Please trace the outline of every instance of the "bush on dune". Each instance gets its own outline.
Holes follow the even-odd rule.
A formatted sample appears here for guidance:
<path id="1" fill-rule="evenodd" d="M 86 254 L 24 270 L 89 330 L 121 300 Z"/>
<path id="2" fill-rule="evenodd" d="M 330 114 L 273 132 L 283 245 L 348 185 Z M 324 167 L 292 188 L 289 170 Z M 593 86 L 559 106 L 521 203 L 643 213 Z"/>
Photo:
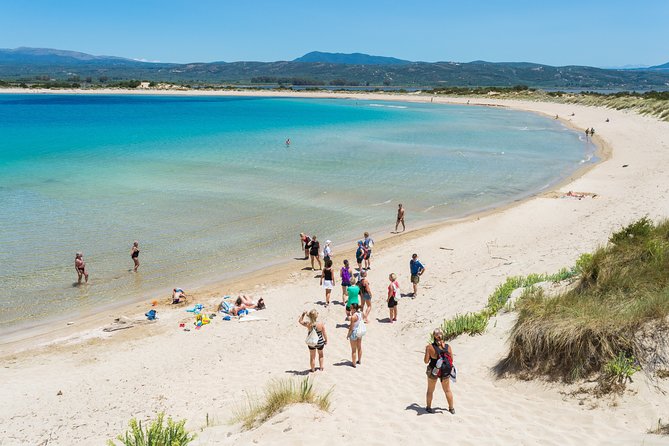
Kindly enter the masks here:
<path id="1" fill-rule="evenodd" d="M 195 439 L 195 434 L 192 434 L 185 430 L 185 420 L 174 422 L 170 417 L 164 425 L 164 413 L 160 413 L 156 420 L 143 427 L 141 422 L 133 418 L 129 423 L 130 428 L 124 435 L 120 435 L 116 438 L 124 446 L 186 446 Z M 117 444 L 112 440 L 108 440 L 108 446 L 114 446 Z"/>
<path id="2" fill-rule="evenodd" d="M 666 327 L 669 308 L 669 222 L 665 221 L 655 225 L 646 217 L 611 235 L 608 246 L 599 249 L 590 256 L 582 256 L 579 261 L 580 279 L 579 285 L 571 291 L 555 297 L 547 297 L 539 290 L 531 290 L 517 303 L 518 317 L 510 336 L 510 348 L 507 357 L 496 366 L 499 373 L 520 372 L 545 375 L 570 381 L 597 373 L 601 380 L 623 384 L 646 362 L 648 352 L 643 347 L 643 327 L 652 321 Z"/>

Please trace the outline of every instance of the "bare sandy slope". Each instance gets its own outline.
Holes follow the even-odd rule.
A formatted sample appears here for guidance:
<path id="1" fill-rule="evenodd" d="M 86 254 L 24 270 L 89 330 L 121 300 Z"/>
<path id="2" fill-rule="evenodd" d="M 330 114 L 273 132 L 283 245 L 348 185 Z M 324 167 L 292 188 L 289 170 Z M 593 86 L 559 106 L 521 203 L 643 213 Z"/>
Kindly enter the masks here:
<path id="1" fill-rule="evenodd" d="M 443 412 L 431 416 L 423 411 L 426 380 L 422 356 L 428 333 L 447 316 L 482 308 L 493 289 L 509 275 L 550 272 L 572 265 L 578 255 L 604 242 L 612 231 L 645 214 L 655 219 L 669 215 L 669 182 L 665 170 L 669 168 L 669 124 L 623 112 L 558 104 L 502 102 L 507 106 L 567 117 L 575 127 L 592 127 L 613 152 L 612 157 L 562 189 L 597 193 L 584 199 L 539 197 L 510 208 L 412 236 L 395 237 L 376 249 L 369 277 L 374 293 L 374 309 L 364 342 L 363 365 L 352 369 L 342 306 L 332 305 L 328 310 L 315 304 L 324 298 L 314 272 L 301 270 L 307 264 L 296 260 L 292 268 L 275 271 L 282 277 L 261 277 L 246 291 L 265 298 L 268 309 L 257 314 L 268 320 L 245 322 L 215 320 L 211 325 L 187 332 L 178 329 L 178 321 L 193 321 L 185 311 L 159 308 L 159 323 L 105 334 L 98 327 L 50 344 L 3 356 L 0 378 L 4 388 L 0 400 L 0 445 L 36 444 L 53 445 L 99 444 L 125 430 L 129 418 L 148 419 L 160 411 L 188 420 L 188 427 L 199 432 L 198 444 L 376 444 L 397 444 L 410 441 L 416 444 L 497 444 L 667 444 L 669 440 L 645 433 L 661 418 L 669 420 L 669 399 L 640 376 L 614 405 L 607 401 L 584 401 L 564 395 L 564 385 L 493 378 L 490 369 L 504 354 L 506 337 L 514 315 L 495 317 L 484 336 L 459 338 L 452 342 L 460 377 L 454 386 L 456 415 Z M 302 310 L 318 307 L 329 331 L 325 371 L 315 373 L 315 386 L 322 391 L 334 386 L 331 414 L 306 406 L 293 407 L 253 431 L 243 433 L 237 425 L 228 425 L 234 406 L 275 378 L 299 376 L 308 369 L 308 355 L 304 340 L 307 332 L 295 322 Z M 404 298 L 399 304 L 399 323 L 388 325 L 384 301 L 388 273 L 395 271 L 405 292 L 410 289 L 408 264 L 411 253 L 417 251 L 427 267 L 419 299 Z M 201 291 L 203 303 L 220 301 L 206 296 L 227 294 L 239 288 Z M 447 408 L 443 393 L 435 393 L 435 407 Z M 129 317 L 142 316 L 143 307 Z"/>

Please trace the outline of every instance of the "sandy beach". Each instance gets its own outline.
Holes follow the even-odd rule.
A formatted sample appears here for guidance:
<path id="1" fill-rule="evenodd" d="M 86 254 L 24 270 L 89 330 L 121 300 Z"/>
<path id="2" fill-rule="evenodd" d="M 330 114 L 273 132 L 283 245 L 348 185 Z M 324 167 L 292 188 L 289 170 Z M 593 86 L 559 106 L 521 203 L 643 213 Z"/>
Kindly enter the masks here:
<path id="1" fill-rule="evenodd" d="M 515 318 L 512 313 L 494 317 L 483 336 L 457 338 L 451 342 L 459 375 L 453 389 L 457 414 L 447 413 L 444 395 L 437 389 L 434 406 L 443 409 L 434 415 L 424 413 L 426 380 L 422 354 L 430 331 L 449 316 L 482 308 L 491 292 L 508 276 L 552 272 L 572 265 L 579 255 L 605 243 L 611 232 L 645 215 L 655 220 L 669 216 L 669 182 L 665 171 L 669 165 L 669 123 L 627 112 L 573 105 L 470 98 L 470 106 L 501 106 L 560 117 L 576 129 L 595 128 L 604 161 L 573 176 L 556 190 L 500 209 L 412 231 L 411 220 L 407 215 L 409 231 L 400 235 L 389 234 L 395 223 L 389 215 L 388 233 L 371 234 L 377 242 L 369 278 L 374 296 L 362 364 L 355 370 L 348 365 L 350 354 L 342 305 L 317 306 L 324 296 L 314 272 L 301 269 L 308 263 L 294 260 L 251 275 L 193 290 L 194 300 L 213 312 L 224 295 L 245 294 L 264 298 L 268 308 L 256 314 L 262 319 L 247 322 L 215 320 L 200 330 L 182 331 L 180 321 L 192 328 L 193 317 L 182 308 L 173 308 L 161 297 L 157 322 L 111 332 L 102 331 L 120 316 L 141 320 L 150 306 L 146 301 L 71 320 L 73 324 L 14 334 L 0 340 L 0 379 L 5 384 L 0 406 L 0 445 L 99 445 L 125 431 L 129 418 L 152 419 L 159 412 L 188 420 L 187 427 L 198 434 L 195 444 L 397 444 L 408 439 L 419 444 L 510 444 L 668 444 L 668 439 L 646 433 L 659 422 L 669 420 L 669 398 L 662 394 L 669 386 L 666 379 L 654 383 L 638 372 L 627 393 L 615 399 L 597 399 L 569 396 L 579 385 L 495 378 L 490 370 L 505 353 L 507 333 Z M 331 413 L 324 413 L 311 406 L 294 406 L 250 432 L 229 424 L 234 408 L 273 379 L 305 375 L 309 366 L 304 329 L 296 321 L 302 311 L 317 308 L 331 338 L 325 349 L 325 370 L 312 376 L 317 390 L 333 389 Z M 388 273 L 395 272 L 404 292 L 410 289 L 408 263 L 414 251 L 427 266 L 418 299 L 401 299 L 397 324 L 388 324 L 385 297 Z M 415 95 L 306 93 L 290 93 L 300 97 L 339 97 L 378 100 L 430 101 L 430 97 Z M 354 262 L 352 251 L 336 250 L 335 266 L 345 257 Z M 434 98 L 434 102 L 467 103 L 468 98 Z M 563 196 L 570 190 L 591 193 L 582 199 Z M 190 92 L 133 92 L 133 94 L 194 94 Z M 252 95 L 284 96 L 289 93 L 267 91 Z M 337 287 L 332 296 L 339 301 L 342 293 Z M 90 94 L 121 92 L 94 90 Z M 300 253 L 296 234 L 296 257 Z"/>

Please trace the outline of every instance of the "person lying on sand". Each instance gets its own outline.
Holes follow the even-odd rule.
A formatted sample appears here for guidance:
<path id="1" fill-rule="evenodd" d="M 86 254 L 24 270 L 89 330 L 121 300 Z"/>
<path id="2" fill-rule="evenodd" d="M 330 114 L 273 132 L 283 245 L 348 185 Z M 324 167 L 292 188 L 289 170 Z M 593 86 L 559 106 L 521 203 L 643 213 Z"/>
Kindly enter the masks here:
<path id="1" fill-rule="evenodd" d="M 265 307 L 263 298 L 260 298 L 256 304 L 251 298 L 244 295 L 237 298 L 233 307 L 229 312 L 233 315 L 238 315 L 241 310 L 256 309 L 264 309 Z"/>
<path id="2" fill-rule="evenodd" d="M 176 304 L 181 303 L 181 299 L 186 300 L 188 296 L 186 294 L 184 290 L 180 288 L 175 288 L 173 289 L 172 300 L 172 304 Z"/>
<path id="3" fill-rule="evenodd" d="M 588 196 L 593 198 L 597 197 L 597 194 L 593 193 L 583 192 L 578 192 L 568 191 L 568 193 L 562 196 L 565 197 L 569 197 L 576 198 L 580 200 L 583 198 L 588 197 Z"/>

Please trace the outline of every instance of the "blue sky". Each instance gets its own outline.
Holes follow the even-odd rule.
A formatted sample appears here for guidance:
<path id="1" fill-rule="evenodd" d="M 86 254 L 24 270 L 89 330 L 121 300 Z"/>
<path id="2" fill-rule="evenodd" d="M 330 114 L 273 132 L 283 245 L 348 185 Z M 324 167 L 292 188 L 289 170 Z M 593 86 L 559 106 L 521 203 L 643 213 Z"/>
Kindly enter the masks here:
<path id="1" fill-rule="evenodd" d="M 669 62 L 669 0 L 579 0 L 416 1 L 412 2 L 366 0 L 312 1 L 136 0 L 93 1 L 1 0 L 0 5 L 0 49 L 23 46 L 54 48 L 167 62 L 260 61 L 291 60 L 310 51 L 357 52 L 424 61 L 523 61 L 559 65 L 585 65 L 605 67 L 632 65 L 654 65 Z"/>

